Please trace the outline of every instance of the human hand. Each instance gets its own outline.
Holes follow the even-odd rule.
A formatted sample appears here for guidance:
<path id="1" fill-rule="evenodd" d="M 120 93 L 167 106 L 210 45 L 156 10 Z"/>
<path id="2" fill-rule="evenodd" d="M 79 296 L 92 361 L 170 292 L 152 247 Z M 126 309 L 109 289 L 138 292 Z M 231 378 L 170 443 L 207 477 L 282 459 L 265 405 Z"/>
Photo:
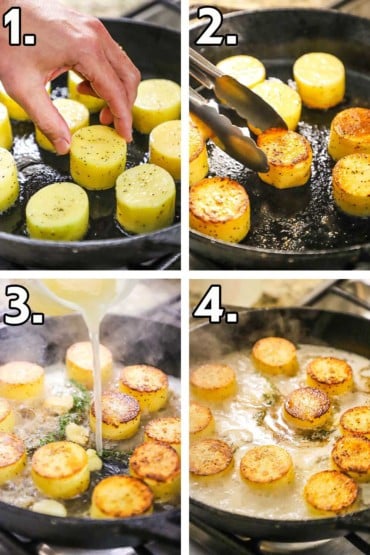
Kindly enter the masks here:
<path id="1" fill-rule="evenodd" d="M 12 7 L 19 6 L 22 11 L 22 34 L 36 34 L 36 46 L 10 46 L 8 42 L 9 30 L 0 26 L 0 78 L 8 94 L 24 108 L 34 122 L 53 144 L 58 154 L 65 154 L 69 151 L 71 138 L 67 124 L 53 105 L 45 89 L 45 84 L 71 68 L 85 79 L 79 86 L 79 92 L 87 94 L 93 94 L 102 98 L 107 102 L 107 107 L 102 110 L 99 121 L 104 124 L 114 123 L 116 131 L 127 140 L 131 140 L 132 117 L 131 112 L 140 78 L 140 73 L 124 51 L 112 38 L 102 23 L 98 19 L 82 14 L 67 7 L 55 0 L 47 3 L 42 0 L 0 0 L 1 15 Z"/>

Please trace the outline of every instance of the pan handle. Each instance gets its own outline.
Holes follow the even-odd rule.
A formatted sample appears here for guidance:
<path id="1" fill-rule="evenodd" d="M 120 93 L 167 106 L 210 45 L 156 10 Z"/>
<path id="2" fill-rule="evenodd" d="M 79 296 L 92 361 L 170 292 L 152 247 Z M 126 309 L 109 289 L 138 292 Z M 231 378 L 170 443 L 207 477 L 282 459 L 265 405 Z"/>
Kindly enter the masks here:
<path id="1" fill-rule="evenodd" d="M 349 515 L 344 516 L 340 518 L 336 521 L 336 528 L 352 532 L 363 532 L 370 533 L 370 510 L 365 510 L 360 512 Z"/>

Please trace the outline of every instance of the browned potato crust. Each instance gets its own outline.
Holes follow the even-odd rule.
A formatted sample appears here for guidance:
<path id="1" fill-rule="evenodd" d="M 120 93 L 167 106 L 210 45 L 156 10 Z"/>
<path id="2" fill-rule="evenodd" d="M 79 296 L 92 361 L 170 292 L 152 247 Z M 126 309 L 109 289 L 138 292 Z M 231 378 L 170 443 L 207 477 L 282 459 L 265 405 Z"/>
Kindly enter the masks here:
<path id="1" fill-rule="evenodd" d="M 233 463 L 233 453 L 231 447 L 223 441 L 216 439 L 204 439 L 197 442 L 192 446 L 190 448 L 190 460 L 189 465 L 191 474 L 195 476 L 204 477 L 217 476 L 232 467 Z"/>
<path id="2" fill-rule="evenodd" d="M 284 405 L 284 417 L 287 422 L 301 428 L 316 428 L 322 426 L 327 420 L 330 415 L 330 409 L 331 405 L 330 400 L 326 393 L 318 389 L 310 387 L 305 387 L 294 390 L 287 398 Z"/>
<path id="3" fill-rule="evenodd" d="M 332 451 L 332 459 L 335 466 L 337 468 L 343 472 L 360 481 L 368 481 L 370 478 L 370 440 L 355 436 L 350 436 L 348 435 L 341 438 L 336 442 Z"/>
<path id="4" fill-rule="evenodd" d="M 351 506 L 356 500 L 358 492 L 358 486 L 352 479 L 341 472 L 334 470 L 326 470 L 321 472 L 317 473 L 310 477 L 304 488 L 304 495 L 307 502 L 310 505 L 316 510 L 326 513 L 337 513 Z"/>

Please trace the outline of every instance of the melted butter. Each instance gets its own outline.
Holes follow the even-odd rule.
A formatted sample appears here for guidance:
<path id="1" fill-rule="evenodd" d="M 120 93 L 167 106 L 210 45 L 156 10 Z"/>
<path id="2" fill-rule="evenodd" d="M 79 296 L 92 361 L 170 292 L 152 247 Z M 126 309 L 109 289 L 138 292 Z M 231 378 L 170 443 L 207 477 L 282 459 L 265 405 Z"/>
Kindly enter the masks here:
<path id="1" fill-rule="evenodd" d="M 234 469 L 227 476 L 204 483 L 192 477 L 190 479 L 190 490 L 192 498 L 226 511 L 248 516 L 280 520 L 289 520 L 314 518 L 307 508 L 303 498 L 304 485 L 312 474 L 331 468 L 330 455 L 334 443 L 340 436 L 338 427 L 340 415 L 346 410 L 357 405 L 370 405 L 370 362 L 363 357 L 333 348 L 307 345 L 300 345 L 297 354 L 299 369 L 295 377 L 274 376 L 266 377 L 255 370 L 248 350 L 236 352 L 226 356 L 219 361 L 230 365 L 235 370 L 238 387 L 238 391 L 235 397 L 220 403 L 209 403 L 216 422 L 215 437 L 220 437 L 233 446 L 235 463 Z M 355 391 L 335 398 L 332 403 L 333 413 L 331 420 L 323 431 L 313 432 L 300 432 L 290 427 L 282 417 L 282 407 L 284 399 L 290 392 L 299 387 L 305 386 L 305 372 L 308 363 L 317 356 L 330 356 L 346 359 L 353 369 Z M 253 491 L 240 477 L 239 469 L 241 458 L 251 447 L 265 444 L 277 444 L 288 450 L 294 462 L 295 472 L 294 482 L 272 492 Z M 362 484 L 358 509 L 370 505 L 370 484 Z"/>

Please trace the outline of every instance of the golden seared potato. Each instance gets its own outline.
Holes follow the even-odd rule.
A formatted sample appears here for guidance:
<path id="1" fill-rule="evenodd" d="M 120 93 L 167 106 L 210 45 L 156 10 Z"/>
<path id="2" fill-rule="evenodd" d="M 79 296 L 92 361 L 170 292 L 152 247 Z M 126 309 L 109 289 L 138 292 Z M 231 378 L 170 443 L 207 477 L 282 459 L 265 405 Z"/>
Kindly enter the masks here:
<path id="1" fill-rule="evenodd" d="M 370 154 L 351 154 L 340 159 L 336 164 L 333 170 L 332 179 L 332 189 L 334 201 L 340 210 L 353 216 L 367 217 L 370 216 Z"/>
<path id="2" fill-rule="evenodd" d="M 129 438 L 136 434 L 140 424 L 140 407 L 138 401 L 132 396 L 116 391 L 108 391 L 103 394 L 101 399 L 102 407 L 102 432 L 103 438 L 113 440 L 121 440 Z M 92 403 L 90 411 L 90 426 L 95 433 L 96 427 L 95 403 Z"/>
<path id="3" fill-rule="evenodd" d="M 334 160 L 338 160 L 344 156 L 351 154 L 361 153 L 370 154 L 370 108 L 352 107 L 339 112 L 334 118 L 331 123 L 328 147 L 328 151 L 330 155 Z"/>
<path id="4" fill-rule="evenodd" d="M 165 406 L 167 402 L 169 393 L 168 388 L 168 376 L 161 370 L 152 366 L 141 364 L 124 367 L 121 371 L 119 378 L 119 387 L 121 391 L 136 398 L 139 403 L 141 410 L 145 412 L 154 412 L 159 410 Z"/>
<path id="5" fill-rule="evenodd" d="M 44 390 L 44 369 L 39 365 L 25 361 L 13 361 L 0 366 L 0 396 L 18 401 L 22 401 L 41 396 Z"/>
<path id="6" fill-rule="evenodd" d="M 234 461 L 232 448 L 228 444 L 221 440 L 216 439 L 206 438 L 193 443 L 190 447 L 190 453 L 189 466 L 190 474 L 195 478 L 204 480 L 217 479 L 221 478 L 230 472 L 234 465 Z"/>
<path id="7" fill-rule="evenodd" d="M 331 415 L 331 404 L 328 395 L 322 390 L 310 387 L 302 387 L 291 392 L 288 396 L 284 404 L 283 412 L 283 416 L 287 423 L 301 429 L 314 429 L 323 427 Z"/>
<path id="8" fill-rule="evenodd" d="M 168 445 L 154 441 L 150 441 L 137 446 L 129 460 L 129 469 L 131 475 L 144 481 L 149 486 L 153 493 L 155 498 L 163 502 L 177 496 L 180 491 L 180 459 L 178 454 L 175 449 Z"/>
<path id="9" fill-rule="evenodd" d="M 176 450 L 179 455 L 181 454 L 181 422 L 179 417 L 163 417 L 161 418 L 153 419 L 145 426 L 144 433 L 144 441 L 157 441 L 169 445 Z"/>
<path id="10" fill-rule="evenodd" d="M 13 141 L 13 135 L 7 108 L 4 104 L 0 103 L 0 147 L 8 150 L 11 148 Z"/>
<path id="11" fill-rule="evenodd" d="M 19 194 L 19 186 L 17 169 L 15 161 L 11 153 L 4 148 L 0 148 L 0 213 L 5 211 L 13 205 L 17 199 Z"/>
<path id="12" fill-rule="evenodd" d="M 114 187 L 117 177 L 125 170 L 126 164 L 127 145 L 125 140 L 112 128 L 104 125 L 92 125 L 78 130 L 72 137 L 70 152 L 70 172 L 75 182 L 89 190 L 104 190 Z"/>
<path id="13" fill-rule="evenodd" d="M 0 398 L 0 432 L 12 432 L 14 428 L 15 424 L 15 415 L 13 410 L 9 402 L 5 399 Z"/>
<path id="14" fill-rule="evenodd" d="M 350 476 L 357 481 L 362 482 L 366 482 L 370 480 L 370 440 L 365 438 L 349 435 L 345 435 L 335 442 L 331 455 L 334 468 L 339 470 Z"/>
<path id="15" fill-rule="evenodd" d="M 189 131 L 189 183 L 190 187 L 202 180 L 207 174 L 209 170 L 208 157 L 207 149 L 204 135 L 205 131 L 204 129 L 190 122 Z"/>
<path id="16" fill-rule="evenodd" d="M 208 436 L 212 435 L 215 429 L 215 421 L 212 412 L 210 408 L 195 402 L 191 402 L 190 405 L 190 425 L 189 423 L 190 439 L 195 440 L 202 439 Z"/>
<path id="17" fill-rule="evenodd" d="M 304 487 L 304 497 L 312 512 L 317 515 L 327 516 L 331 516 L 339 513 L 345 509 L 349 509 L 353 505 L 357 498 L 358 492 L 358 486 L 350 477 L 336 470 L 324 470 L 311 476 Z"/>
<path id="18" fill-rule="evenodd" d="M 23 108 L 14 100 L 8 95 L 3 85 L 0 80 L 0 100 L 7 108 L 10 118 L 15 120 L 22 121 L 30 121 L 30 118 Z M 45 87 L 45 89 L 49 95 L 51 89 L 51 85 L 49 81 Z"/>
<path id="19" fill-rule="evenodd" d="M 181 120 L 171 120 L 173 121 L 164 122 L 153 129 L 149 136 L 149 162 L 163 168 L 168 171 L 175 180 L 179 180 L 181 176 Z"/>
<path id="20" fill-rule="evenodd" d="M 190 190 L 189 209 L 190 207 L 190 218 L 189 222 L 191 228 L 204 234 L 226 242 L 237 243 L 244 239 L 248 233 L 250 228 L 250 203 L 246 190 L 238 183 L 228 178 L 220 177 L 212 177 L 214 178 L 204 179 L 192 186 Z"/>
<path id="21" fill-rule="evenodd" d="M 133 127 L 141 133 L 148 134 L 158 125 L 166 121 L 180 119 L 181 111 L 181 90 L 179 85 L 172 81 L 165 79 L 148 79 L 142 81 L 139 85 L 136 99 L 134 103 L 132 112 L 133 118 Z"/>
<path id="22" fill-rule="evenodd" d="M 176 188 L 174 179 L 168 171 L 156 164 L 142 164 L 126 170 L 116 180 L 116 199 L 117 203 L 116 216 L 118 223 L 127 231 L 134 233 L 146 233 L 162 229 L 171 225 L 175 219 L 176 196 Z"/>
<path id="23" fill-rule="evenodd" d="M 272 78 L 261 82 L 253 88 L 253 92 L 260 96 L 264 100 L 280 115 L 287 125 L 288 129 L 294 131 L 297 126 L 301 116 L 302 104 L 299 94 L 292 88 L 278 79 Z M 248 123 L 251 130 L 257 135 L 261 133 L 261 131 Z"/>
<path id="24" fill-rule="evenodd" d="M 90 113 L 95 113 L 100 111 L 106 104 L 106 100 L 91 95 L 79 93 L 77 86 L 85 79 L 73 71 L 71 69 L 68 73 L 67 83 L 69 99 L 70 98 L 84 105 L 88 109 Z"/>
<path id="25" fill-rule="evenodd" d="M 47 444 L 37 449 L 34 453 L 32 459 L 32 468 L 31 472 L 33 481 L 39 490 L 48 496 L 53 498 L 70 499 L 82 493 L 88 488 L 90 479 L 90 473 L 88 465 L 88 457 L 86 451 L 79 445 L 75 443 L 67 441 L 60 441 Z"/>
<path id="26" fill-rule="evenodd" d="M 278 129 L 269 129 L 258 136 L 257 143 L 266 155 L 269 166 L 269 171 L 265 173 L 258 173 L 261 180 L 268 184 L 280 189 L 292 188 L 306 184 L 310 177 L 312 160 L 312 150 L 310 144 L 306 138 L 299 134 L 293 131 Z"/>
<path id="27" fill-rule="evenodd" d="M 356 406 L 358 407 L 353 407 L 347 410 L 341 415 L 340 420 L 340 430 L 343 435 L 354 435 L 366 438 L 370 440 L 370 406 Z"/>
<path id="28" fill-rule="evenodd" d="M 89 110 L 82 104 L 74 100 L 62 98 L 53 99 L 53 104 L 66 122 L 71 134 L 72 135 L 80 129 L 89 125 Z M 51 152 L 55 152 L 54 146 L 36 125 L 35 132 L 36 141 L 40 147 Z"/>
<path id="29" fill-rule="evenodd" d="M 326 110 L 338 104 L 343 100 L 345 92 L 345 69 L 343 63 L 335 56 L 329 53 L 317 52 L 313 52 L 304 54 L 295 61 L 293 68 L 293 73 L 299 94 L 304 104 L 311 108 Z"/>
<path id="30" fill-rule="evenodd" d="M 189 127 L 194 126 L 196 127 L 201 134 L 202 137 L 204 141 L 206 141 L 214 136 L 214 132 L 195 114 L 191 112 L 190 112 L 189 116 L 190 118 L 189 123 Z"/>
<path id="31" fill-rule="evenodd" d="M 259 340 L 253 345 L 252 352 L 252 359 L 254 364 L 259 371 L 270 374 L 279 374 L 294 375 L 298 369 L 298 363 L 296 355 L 296 348 L 294 344 L 285 338 L 275 337 L 267 337 Z"/>
<path id="32" fill-rule="evenodd" d="M 276 445 L 261 445 L 248 450 L 242 458 L 240 464 L 240 473 L 242 477 L 248 485 L 264 490 L 282 486 L 292 482 L 294 478 L 294 466 L 291 456 L 288 451 Z"/>
<path id="33" fill-rule="evenodd" d="M 235 55 L 226 58 L 217 63 L 216 65 L 221 72 L 232 77 L 245 86 L 252 88 L 266 79 L 266 71 L 264 66 L 261 61 L 254 57 L 246 55 Z"/>
<path id="34" fill-rule="evenodd" d="M 21 473 L 25 466 L 27 458 L 25 446 L 22 440 L 15 435 L 3 432 L 0 432 L 0 485 L 10 480 L 20 473 Z"/>
<path id="35" fill-rule="evenodd" d="M 86 192 L 76 184 L 68 182 L 61 182 L 48 185 L 37 191 L 29 200 L 26 207 L 26 216 L 27 230 L 31 238 L 53 241 L 76 241 L 82 239 L 87 232 L 89 221 L 89 201 Z"/>
<path id="36" fill-rule="evenodd" d="M 204 400 L 211 401 L 221 401 L 235 394 L 237 386 L 235 372 L 231 367 L 225 364 L 210 363 L 199 366 L 190 373 L 190 383 L 192 391 L 196 396 Z"/>
<path id="37" fill-rule="evenodd" d="M 89 341 L 75 343 L 68 348 L 65 360 L 68 378 L 75 381 L 80 384 L 89 389 L 93 389 L 94 378 L 93 373 L 93 357 L 92 346 Z M 102 383 L 106 382 L 112 377 L 113 369 L 113 359 L 111 351 L 106 347 L 100 343 L 99 348 L 100 372 Z"/>
<path id="38" fill-rule="evenodd" d="M 352 390 L 353 384 L 353 379 L 351 366 L 344 360 L 333 357 L 317 357 L 308 364 L 306 380 L 309 386 L 323 390 L 329 395 L 340 395 Z"/>
<path id="39" fill-rule="evenodd" d="M 116 518 L 126 518 L 145 515 L 152 512 L 153 494 L 149 487 L 142 481 L 134 477 L 123 475 L 114 475 L 103 479 L 95 487 L 92 496 L 92 503 L 90 513 L 91 518 L 101 518 L 105 519 Z"/>

